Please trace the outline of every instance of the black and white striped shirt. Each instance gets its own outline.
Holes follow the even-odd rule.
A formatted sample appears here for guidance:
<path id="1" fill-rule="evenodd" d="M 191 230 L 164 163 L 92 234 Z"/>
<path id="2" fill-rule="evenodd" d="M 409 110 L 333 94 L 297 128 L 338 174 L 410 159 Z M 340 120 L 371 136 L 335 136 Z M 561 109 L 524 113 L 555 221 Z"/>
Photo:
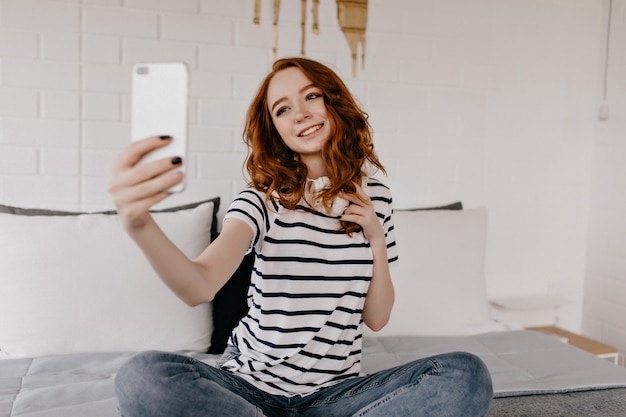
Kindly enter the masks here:
<path id="1" fill-rule="evenodd" d="M 241 355 L 224 363 L 223 368 L 239 375 L 257 387 L 271 394 L 287 396 L 306 395 L 345 379 L 359 375 L 361 366 L 362 312 L 373 269 L 373 256 L 368 242 L 361 231 L 348 235 L 340 229 L 339 218 L 313 210 L 305 203 L 294 210 L 288 210 L 275 201 L 266 199 L 265 194 L 251 188 L 242 191 L 232 203 L 225 216 L 241 219 L 253 229 L 254 235 L 252 243 L 256 256 L 248 296 L 249 312 L 231 334 L 231 343 L 238 348 Z M 386 234 L 388 259 L 391 264 L 398 259 L 393 230 L 391 193 L 388 188 L 376 179 L 366 178 L 364 190 L 369 195 Z"/>

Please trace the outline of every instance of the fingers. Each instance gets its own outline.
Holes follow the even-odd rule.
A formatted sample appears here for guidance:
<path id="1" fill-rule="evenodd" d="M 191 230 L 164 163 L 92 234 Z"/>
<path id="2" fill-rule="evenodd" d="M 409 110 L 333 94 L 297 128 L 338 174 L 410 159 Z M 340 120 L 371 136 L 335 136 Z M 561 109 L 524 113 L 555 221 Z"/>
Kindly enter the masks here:
<path id="1" fill-rule="evenodd" d="M 355 193 L 350 193 L 342 192 L 340 196 L 351 203 L 346 209 L 342 217 L 342 220 L 353 222 L 363 226 L 363 223 L 367 222 L 368 217 L 375 216 L 375 212 L 373 206 L 369 197 L 359 185 L 355 183 Z"/>
<path id="2" fill-rule="evenodd" d="M 162 137 L 155 136 L 134 142 L 124 149 L 111 168 L 111 175 L 108 190 L 116 206 L 121 213 L 126 213 L 131 218 L 135 216 L 139 217 L 153 205 L 161 201 L 170 195 L 165 190 L 183 181 L 183 173 L 178 169 L 183 162 L 180 157 L 168 158 L 142 163 L 138 163 L 145 155 L 168 144 L 171 140 L 170 136 Z"/>
<path id="3" fill-rule="evenodd" d="M 359 184 L 355 183 L 354 184 L 356 188 L 356 193 L 358 197 L 359 197 L 361 201 L 367 204 L 371 204 L 371 201 L 369 195 L 365 193 L 365 192 Z"/>
<path id="4" fill-rule="evenodd" d="M 181 182 L 184 176 L 181 171 L 175 171 L 167 172 L 163 174 L 130 184 L 122 182 L 112 182 L 109 188 L 109 191 L 113 198 L 116 206 L 121 207 L 132 204 L 137 201 L 150 200 L 155 197 L 158 202 L 170 195 L 164 191 Z M 156 164 L 161 161 L 157 161 L 153 164 Z"/>
<path id="5" fill-rule="evenodd" d="M 137 230 L 148 224 L 149 220 L 151 216 L 149 211 L 151 207 L 168 197 L 170 193 L 163 192 L 152 195 L 148 198 L 140 200 L 134 200 L 118 206 L 118 213 L 120 216 L 122 223 L 127 230 Z"/>
<path id="6" fill-rule="evenodd" d="M 112 186 L 117 187 L 133 186 L 156 177 L 179 166 L 183 161 L 178 157 L 170 159 L 163 159 L 147 163 L 137 164 L 141 159 L 149 153 L 167 145 L 172 139 L 168 136 L 155 136 L 141 140 L 132 143 L 120 153 L 119 157 L 113 164 L 111 168 L 111 178 Z"/>
<path id="7" fill-rule="evenodd" d="M 137 164 L 143 156 L 154 150 L 168 145 L 171 141 L 171 137 L 166 135 L 167 136 L 155 136 L 133 142 L 123 150 L 118 158 L 113 165 L 113 169 L 125 167 L 131 167 Z"/>
<path id="8" fill-rule="evenodd" d="M 352 203 L 346 209 L 341 217 L 341 220 L 357 224 L 363 228 L 363 232 L 368 240 L 385 234 L 382 227 L 370 198 L 365 192 L 359 184 L 355 183 L 355 193 L 341 193 L 340 196 Z"/>
<path id="9" fill-rule="evenodd" d="M 372 205 L 370 197 L 365 192 L 360 185 L 355 182 L 355 193 L 348 193 L 344 192 L 340 193 L 340 197 L 344 198 L 352 203 L 357 205 L 362 206 Z"/>
<path id="10" fill-rule="evenodd" d="M 169 171 L 173 171 L 180 167 L 183 162 L 181 158 L 177 157 L 162 159 L 156 161 L 139 164 L 131 167 L 122 168 L 117 171 L 113 171 L 113 175 L 117 180 L 119 186 L 131 187 L 160 177 Z"/>

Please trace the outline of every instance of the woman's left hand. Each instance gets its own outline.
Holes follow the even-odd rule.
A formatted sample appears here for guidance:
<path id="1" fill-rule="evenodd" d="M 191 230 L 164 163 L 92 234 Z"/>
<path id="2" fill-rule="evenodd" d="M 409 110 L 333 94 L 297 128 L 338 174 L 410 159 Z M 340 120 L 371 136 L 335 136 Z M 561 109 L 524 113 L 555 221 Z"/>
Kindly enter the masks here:
<path id="1" fill-rule="evenodd" d="M 356 193 L 349 193 L 341 192 L 340 197 L 350 202 L 348 206 L 341 217 L 341 221 L 345 221 L 355 223 L 362 227 L 365 237 L 371 242 L 377 239 L 385 239 L 383 227 L 375 211 L 370 198 L 358 183 L 354 183 L 356 189 Z"/>

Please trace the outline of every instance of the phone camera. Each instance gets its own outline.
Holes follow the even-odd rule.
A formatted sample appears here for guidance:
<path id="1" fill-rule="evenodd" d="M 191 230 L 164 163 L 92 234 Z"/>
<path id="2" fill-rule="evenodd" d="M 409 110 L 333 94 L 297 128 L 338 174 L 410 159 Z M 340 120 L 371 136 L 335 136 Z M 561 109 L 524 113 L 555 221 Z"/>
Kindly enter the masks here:
<path id="1" fill-rule="evenodd" d="M 145 75 L 149 73 L 149 67 L 145 66 L 141 66 L 136 69 L 136 73 L 139 75 Z"/>

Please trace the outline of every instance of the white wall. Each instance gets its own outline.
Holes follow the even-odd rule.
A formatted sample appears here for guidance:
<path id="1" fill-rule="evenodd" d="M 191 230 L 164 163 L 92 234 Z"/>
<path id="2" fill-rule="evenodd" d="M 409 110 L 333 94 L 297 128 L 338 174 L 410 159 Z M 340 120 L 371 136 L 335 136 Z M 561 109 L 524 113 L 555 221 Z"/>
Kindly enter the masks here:
<path id="1" fill-rule="evenodd" d="M 604 128 L 598 128 L 593 167 L 591 202 L 590 229 L 588 244 L 589 254 L 585 286 L 583 330 L 587 333 L 619 348 L 622 352 L 626 351 L 626 272 L 626 17 L 626 0 L 613 0 L 609 55 L 609 70 L 607 74 L 607 102 L 609 109 L 609 120 Z"/>
<path id="2" fill-rule="evenodd" d="M 337 25 L 335 1 L 320 1 L 320 35 L 307 34 L 307 55 L 335 66 L 366 109 L 375 130 L 375 144 L 388 170 L 397 206 L 440 204 L 462 199 L 466 207 L 485 205 L 490 211 L 487 269 L 490 295 L 497 296 L 525 293 L 553 294 L 566 299 L 560 324 L 575 331 L 580 329 L 594 142 L 602 50 L 603 4 L 600 0 L 370 0 L 365 67 L 352 79 L 349 47 Z M 191 68 L 191 146 L 189 191 L 170 200 L 169 205 L 220 195 L 226 204 L 243 184 L 241 167 L 245 154 L 240 138 L 243 113 L 259 81 L 271 65 L 271 1 L 263 1 L 261 26 L 253 26 L 253 0 L 0 0 L 0 203 L 87 211 L 112 207 L 105 190 L 110 165 L 129 137 L 130 66 L 141 60 L 185 60 Z M 282 1 L 279 56 L 297 55 L 300 47 L 300 1 Z M 618 184 L 611 182 L 606 194 L 613 194 Z M 604 185 L 601 173 L 596 182 Z"/>

